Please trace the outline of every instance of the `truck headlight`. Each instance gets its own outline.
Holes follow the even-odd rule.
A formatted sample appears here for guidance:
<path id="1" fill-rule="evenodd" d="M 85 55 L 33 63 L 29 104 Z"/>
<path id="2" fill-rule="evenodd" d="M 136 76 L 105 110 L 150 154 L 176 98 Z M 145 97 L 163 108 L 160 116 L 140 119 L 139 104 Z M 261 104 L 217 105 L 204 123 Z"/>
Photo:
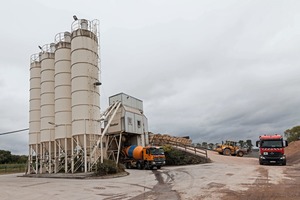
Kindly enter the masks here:
<path id="1" fill-rule="evenodd" d="M 155 160 L 154 162 L 153 160 L 152 164 L 156 164 Z"/>

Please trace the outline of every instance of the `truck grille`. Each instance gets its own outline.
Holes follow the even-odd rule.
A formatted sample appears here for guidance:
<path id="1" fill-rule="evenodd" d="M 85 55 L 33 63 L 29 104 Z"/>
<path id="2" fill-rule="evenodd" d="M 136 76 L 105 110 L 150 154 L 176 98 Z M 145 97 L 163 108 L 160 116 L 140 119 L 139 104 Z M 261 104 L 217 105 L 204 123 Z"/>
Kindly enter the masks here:
<path id="1" fill-rule="evenodd" d="M 282 153 L 278 152 L 269 152 L 267 156 L 265 157 L 272 158 L 281 157 L 282 155 Z"/>
<path id="2" fill-rule="evenodd" d="M 154 158 L 154 161 L 157 162 L 162 162 L 166 159 L 162 158 Z"/>

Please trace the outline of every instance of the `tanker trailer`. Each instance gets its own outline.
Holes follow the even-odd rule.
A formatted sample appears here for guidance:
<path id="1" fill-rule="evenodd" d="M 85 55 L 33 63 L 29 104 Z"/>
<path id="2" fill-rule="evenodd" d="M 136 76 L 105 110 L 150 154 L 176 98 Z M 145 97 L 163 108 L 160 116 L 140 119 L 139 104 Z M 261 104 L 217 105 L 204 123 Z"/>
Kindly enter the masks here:
<path id="1" fill-rule="evenodd" d="M 123 148 L 122 153 L 122 159 L 119 161 L 125 165 L 127 169 L 135 168 L 140 169 L 151 169 L 156 168 L 160 170 L 161 166 L 165 165 L 165 158 L 164 151 L 162 147 L 150 146 L 145 147 L 134 145 L 133 145 Z"/>

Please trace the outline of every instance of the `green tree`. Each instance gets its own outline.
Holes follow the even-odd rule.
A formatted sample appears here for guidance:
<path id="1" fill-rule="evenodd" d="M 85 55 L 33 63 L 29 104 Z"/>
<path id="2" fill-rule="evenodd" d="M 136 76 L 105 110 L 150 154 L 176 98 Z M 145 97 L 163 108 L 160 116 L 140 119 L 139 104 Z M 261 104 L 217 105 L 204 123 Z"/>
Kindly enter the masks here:
<path id="1" fill-rule="evenodd" d="M 214 148 L 214 144 L 213 143 L 209 143 L 208 146 L 209 149 L 213 149 Z"/>
<path id="2" fill-rule="evenodd" d="M 27 162 L 28 156 L 22 155 L 12 155 L 10 151 L 2 150 L 0 150 L 0 164 L 14 164 L 19 163 L 17 164 L 25 163 Z"/>
<path id="3" fill-rule="evenodd" d="M 201 144 L 199 143 L 197 143 L 196 146 L 197 148 L 201 148 Z"/>
<path id="4" fill-rule="evenodd" d="M 247 140 L 246 141 L 246 145 L 249 152 L 252 151 L 253 145 L 251 140 L 249 139 Z"/>
<path id="5" fill-rule="evenodd" d="M 10 151 L 0 150 L 0 164 L 4 164 L 11 163 L 12 159 L 12 156 Z"/>
<path id="6" fill-rule="evenodd" d="M 296 126 L 291 129 L 287 129 L 284 133 L 284 134 L 286 137 L 288 142 L 290 142 L 298 140 L 300 136 L 300 126 Z"/>
<path id="7" fill-rule="evenodd" d="M 206 149 L 207 149 L 208 145 L 207 142 L 202 142 L 202 147 Z"/>

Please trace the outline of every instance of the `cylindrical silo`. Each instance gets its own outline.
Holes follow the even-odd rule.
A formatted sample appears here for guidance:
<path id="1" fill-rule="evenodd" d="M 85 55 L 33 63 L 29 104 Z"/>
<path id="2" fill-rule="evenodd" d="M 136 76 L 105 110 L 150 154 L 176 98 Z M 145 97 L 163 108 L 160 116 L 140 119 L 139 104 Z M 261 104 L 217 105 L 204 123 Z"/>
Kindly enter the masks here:
<path id="1" fill-rule="evenodd" d="M 55 171 L 56 172 L 61 170 L 58 168 L 64 168 L 65 172 L 69 171 L 68 170 L 68 163 L 71 159 L 71 146 L 72 128 L 71 97 L 71 37 L 69 32 L 62 33 L 58 33 L 55 38 L 56 45 L 55 46 L 55 96 L 55 142 L 55 156 L 57 164 Z M 60 165 L 60 163 L 64 163 L 64 166 Z"/>
<path id="2" fill-rule="evenodd" d="M 90 21 L 83 19 L 75 21 L 72 25 L 71 42 L 71 73 L 72 95 L 72 135 L 76 140 L 77 149 L 84 149 L 85 171 L 87 170 L 87 161 L 91 151 L 93 140 L 96 140 L 100 133 L 100 124 L 98 121 L 100 117 L 100 96 L 98 84 L 99 82 L 98 49 L 97 25 L 94 21 Z"/>
<path id="3" fill-rule="evenodd" d="M 53 157 L 54 147 L 55 132 L 53 123 L 55 122 L 54 107 L 54 57 L 55 43 L 50 43 L 52 44 L 42 46 L 42 51 L 40 55 L 41 69 L 41 145 L 42 151 L 41 151 L 43 159 L 43 165 L 49 165 L 45 168 L 52 174 L 52 162 Z"/>
<path id="4" fill-rule="evenodd" d="M 28 173 L 32 173 L 31 169 L 33 169 L 33 172 L 36 173 L 38 172 L 37 167 L 38 169 L 38 158 L 40 142 L 40 116 L 41 110 L 40 112 L 41 102 L 40 96 L 41 94 L 41 64 L 39 60 L 39 54 L 34 54 L 31 56 L 30 63 L 30 92 L 29 119 L 29 155 L 30 165 L 28 168 Z"/>

